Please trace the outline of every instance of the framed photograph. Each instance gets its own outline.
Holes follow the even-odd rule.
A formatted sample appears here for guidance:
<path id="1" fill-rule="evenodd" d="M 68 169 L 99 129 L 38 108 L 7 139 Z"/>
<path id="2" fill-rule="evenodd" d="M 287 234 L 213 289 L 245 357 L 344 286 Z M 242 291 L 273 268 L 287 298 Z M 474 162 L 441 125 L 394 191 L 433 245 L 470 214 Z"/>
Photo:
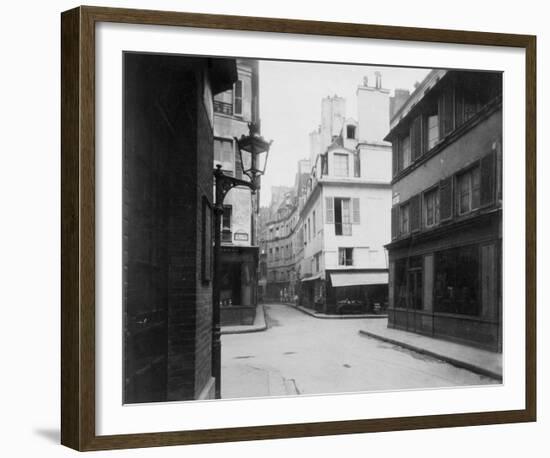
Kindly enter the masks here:
<path id="1" fill-rule="evenodd" d="M 62 369 L 62 444 L 80 451 L 536 421 L 536 40 L 534 36 L 78 6 L 62 14 Z"/>

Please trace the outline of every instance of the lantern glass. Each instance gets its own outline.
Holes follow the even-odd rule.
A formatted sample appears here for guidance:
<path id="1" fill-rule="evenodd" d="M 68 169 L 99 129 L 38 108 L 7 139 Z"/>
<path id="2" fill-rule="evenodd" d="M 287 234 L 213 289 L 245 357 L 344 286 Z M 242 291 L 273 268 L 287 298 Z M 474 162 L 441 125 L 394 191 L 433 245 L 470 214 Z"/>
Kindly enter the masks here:
<path id="1" fill-rule="evenodd" d="M 252 182 L 257 182 L 256 177 L 263 175 L 266 167 L 268 154 L 271 142 L 267 142 L 264 138 L 259 135 L 257 128 L 253 125 L 249 125 L 250 133 L 247 137 L 243 135 L 240 139 L 236 139 L 239 150 L 241 162 L 241 166 L 244 174 L 248 176 Z"/>

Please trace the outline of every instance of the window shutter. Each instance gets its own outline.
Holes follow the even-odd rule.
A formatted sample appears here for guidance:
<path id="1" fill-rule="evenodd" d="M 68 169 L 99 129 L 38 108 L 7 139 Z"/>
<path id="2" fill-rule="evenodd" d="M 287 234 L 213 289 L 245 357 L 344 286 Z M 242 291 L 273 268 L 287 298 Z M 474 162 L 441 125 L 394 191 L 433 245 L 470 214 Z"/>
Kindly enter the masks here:
<path id="1" fill-rule="evenodd" d="M 455 121 L 456 127 L 457 127 L 463 124 L 464 120 L 464 113 L 463 94 L 463 90 L 458 88 L 456 88 L 455 97 Z"/>
<path id="2" fill-rule="evenodd" d="M 234 115 L 242 115 L 243 110 L 242 110 L 243 88 L 243 84 L 242 80 L 238 80 L 235 82 L 234 89 L 233 112 Z"/>
<path id="3" fill-rule="evenodd" d="M 422 126 L 421 117 L 419 114 L 413 121 L 411 125 L 410 137 L 411 139 L 411 161 L 414 161 L 419 158 L 422 154 Z"/>
<path id="4" fill-rule="evenodd" d="M 439 98 L 439 112 L 440 120 L 439 124 L 440 132 L 440 139 L 444 138 L 445 136 L 453 130 L 453 125 L 454 119 L 453 112 L 453 87 L 449 88 L 446 88 L 441 94 Z"/>
<path id="5" fill-rule="evenodd" d="M 334 222 L 334 199 L 331 197 L 327 197 L 325 198 L 326 208 L 326 223 L 329 224 L 333 224 Z"/>
<path id="6" fill-rule="evenodd" d="M 440 221 L 445 221 L 451 219 L 453 215 L 453 204 L 452 181 L 452 176 L 443 180 L 441 180 L 439 185 L 440 191 Z"/>
<path id="7" fill-rule="evenodd" d="M 391 228 L 392 240 L 398 238 L 399 234 L 399 205 L 398 205 L 391 207 Z"/>
<path id="8" fill-rule="evenodd" d="M 243 172 L 242 171 L 242 166 L 240 158 L 240 154 L 237 150 L 238 148 L 233 147 L 235 177 L 239 179 L 242 179 Z"/>
<path id="9" fill-rule="evenodd" d="M 360 199 L 358 198 L 354 198 L 352 199 L 353 213 L 353 224 L 360 224 Z"/>
<path id="10" fill-rule="evenodd" d="M 417 194 L 410 199 L 410 205 L 409 209 L 410 214 L 409 219 L 410 217 L 410 231 L 412 232 L 420 230 L 421 218 L 421 203 L 420 194 Z"/>
<path id="11" fill-rule="evenodd" d="M 491 152 L 481 159 L 480 168 L 480 176 L 481 180 L 480 185 L 480 202 L 481 206 L 486 206 L 494 203 L 495 197 L 495 153 Z"/>
<path id="12" fill-rule="evenodd" d="M 398 138 L 394 138 L 392 142 L 392 164 L 393 176 L 397 175 L 398 171 L 398 152 L 399 140 Z"/>

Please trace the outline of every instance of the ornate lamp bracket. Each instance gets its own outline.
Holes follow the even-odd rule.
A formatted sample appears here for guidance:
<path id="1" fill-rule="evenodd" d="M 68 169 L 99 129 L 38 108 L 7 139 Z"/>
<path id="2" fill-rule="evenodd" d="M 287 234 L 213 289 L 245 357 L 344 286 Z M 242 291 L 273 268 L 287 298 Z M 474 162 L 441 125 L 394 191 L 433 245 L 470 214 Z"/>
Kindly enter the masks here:
<path id="1" fill-rule="evenodd" d="M 235 178 L 224 174 L 221 169 L 221 165 L 219 163 L 214 171 L 216 191 L 215 207 L 216 211 L 223 211 L 223 202 L 228 192 L 235 187 L 241 186 L 245 186 L 251 189 L 254 194 L 256 190 L 256 187 L 254 183 L 247 181 Z"/>

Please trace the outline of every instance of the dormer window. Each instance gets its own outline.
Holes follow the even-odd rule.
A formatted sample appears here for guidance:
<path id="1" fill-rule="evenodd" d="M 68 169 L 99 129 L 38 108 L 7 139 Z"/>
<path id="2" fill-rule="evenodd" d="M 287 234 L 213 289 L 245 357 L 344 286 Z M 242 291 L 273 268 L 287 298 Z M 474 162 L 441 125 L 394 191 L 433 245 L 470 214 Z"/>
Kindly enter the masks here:
<path id="1" fill-rule="evenodd" d="M 346 132 L 346 138 L 349 139 L 355 139 L 356 137 L 356 126 L 352 125 L 347 125 Z"/>
<path id="2" fill-rule="evenodd" d="M 334 175 L 340 177 L 349 177 L 349 169 L 348 154 L 335 153 L 333 157 L 334 161 Z"/>

